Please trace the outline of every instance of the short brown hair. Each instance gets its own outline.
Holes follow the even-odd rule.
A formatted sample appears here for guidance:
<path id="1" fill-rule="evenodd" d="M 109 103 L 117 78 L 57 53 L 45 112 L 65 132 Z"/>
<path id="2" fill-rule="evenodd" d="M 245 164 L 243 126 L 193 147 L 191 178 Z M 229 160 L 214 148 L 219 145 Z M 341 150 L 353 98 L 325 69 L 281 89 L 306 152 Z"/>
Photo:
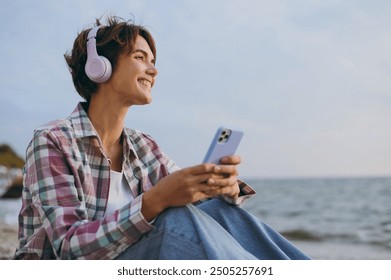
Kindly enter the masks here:
<path id="1" fill-rule="evenodd" d="M 111 63 L 113 71 L 115 71 L 119 56 L 122 54 L 128 54 L 132 52 L 138 35 L 144 38 L 147 42 L 156 60 L 156 48 L 154 39 L 148 30 L 144 27 L 140 25 L 136 25 L 133 21 L 125 21 L 124 19 L 114 16 L 109 16 L 107 19 L 107 24 L 103 27 L 100 28 L 96 38 L 97 52 L 98 54 L 107 58 Z M 86 29 L 79 33 L 74 42 L 72 51 L 64 54 L 64 57 L 69 68 L 76 91 L 88 102 L 90 101 L 91 97 L 98 89 L 98 84 L 90 80 L 85 73 L 85 66 L 87 59 L 87 38 L 88 32 L 92 29 Z M 96 26 L 102 25 L 99 19 L 96 19 Z"/>

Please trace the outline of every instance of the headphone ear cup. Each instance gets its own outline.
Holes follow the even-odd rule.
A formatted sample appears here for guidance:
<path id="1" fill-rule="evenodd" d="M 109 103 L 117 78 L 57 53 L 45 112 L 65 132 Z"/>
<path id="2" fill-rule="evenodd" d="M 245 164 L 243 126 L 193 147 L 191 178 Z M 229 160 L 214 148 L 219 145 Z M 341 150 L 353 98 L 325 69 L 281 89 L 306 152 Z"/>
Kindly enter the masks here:
<path id="1" fill-rule="evenodd" d="M 95 56 L 91 57 L 88 57 L 87 62 L 85 66 L 85 72 L 89 79 L 94 82 L 98 83 L 102 83 L 106 81 L 110 78 L 112 71 L 112 67 L 110 62 L 106 57 L 102 56 Z"/>
<path id="2" fill-rule="evenodd" d="M 111 77 L 112 71 L 112 66 L 110 62 L 106 57 L 102 56 L 100 56 L 105 66 L 105 70 L 103 74 L 99 80 L 98 82 L 101 83 L 105 82 Z"/>

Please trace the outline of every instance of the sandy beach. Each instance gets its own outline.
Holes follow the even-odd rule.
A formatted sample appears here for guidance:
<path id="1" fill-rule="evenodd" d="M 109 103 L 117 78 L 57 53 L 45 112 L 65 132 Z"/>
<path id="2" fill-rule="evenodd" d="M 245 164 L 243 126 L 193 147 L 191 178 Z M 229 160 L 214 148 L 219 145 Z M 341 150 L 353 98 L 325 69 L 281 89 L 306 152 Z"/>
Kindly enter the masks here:
<path id="1" fill-rule="evenodd" d="M 2 223 L 0 223 L 0 260 L 4 260 L 11 259 L 13 256 L 16 248 L 18 244 L 17 237 L 17 225 L 10 225 Z"/>

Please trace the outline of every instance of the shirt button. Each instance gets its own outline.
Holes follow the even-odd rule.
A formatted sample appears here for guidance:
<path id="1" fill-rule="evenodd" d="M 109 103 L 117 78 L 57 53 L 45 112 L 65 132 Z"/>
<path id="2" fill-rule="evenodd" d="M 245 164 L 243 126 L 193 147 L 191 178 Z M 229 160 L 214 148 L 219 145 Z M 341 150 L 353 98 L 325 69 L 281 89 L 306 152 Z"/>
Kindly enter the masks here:
<path id="1" fill-rule="evenodd" d="M 121 253 L 125 250 L 121 247 L 117 247 L 115 250 L 115 252 L 120 254 Z"/>

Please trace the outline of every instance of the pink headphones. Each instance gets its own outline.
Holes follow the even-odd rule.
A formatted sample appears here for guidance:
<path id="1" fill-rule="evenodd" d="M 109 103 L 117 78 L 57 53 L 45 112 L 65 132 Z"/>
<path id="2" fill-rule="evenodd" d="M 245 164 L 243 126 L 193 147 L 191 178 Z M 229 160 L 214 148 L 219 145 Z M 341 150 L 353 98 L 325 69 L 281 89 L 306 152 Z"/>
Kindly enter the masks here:
<path id="1" fill-rule="evenodd" d="M 112 67 L 110 61 L 106 57 L 98 55 L 96 47 L 96 38 L 98 30 L 102 27 L 102 25 L 92 28 L 89 32 L 87 38 L 87 61 L 85 67 L 85 72 L 89 79 L 94 82 L 98 83 L 102 83 L 107 81 L 110 77 L 112 73 Z"/>

